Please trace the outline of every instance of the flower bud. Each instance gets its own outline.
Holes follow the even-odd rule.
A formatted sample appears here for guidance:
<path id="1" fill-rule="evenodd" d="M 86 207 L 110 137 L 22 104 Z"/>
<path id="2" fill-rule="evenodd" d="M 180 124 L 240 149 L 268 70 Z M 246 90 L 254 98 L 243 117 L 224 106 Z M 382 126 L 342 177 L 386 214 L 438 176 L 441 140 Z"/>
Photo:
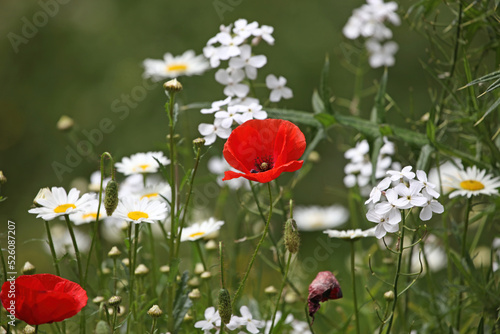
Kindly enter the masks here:
<path id="1" fill-rule="evenodd" d="M 36 333 L 36 328 L 32 326 L 28 325 L 25 325 L 27 326 L 23 329 L 23 333 L 28 334 L 32 334 Z"/>
<path id="2" fill-rule="evenodd" d="M 200 275 L 201 274 L 205 271 L 204 267 L 202 263 L 197 263 L 195 266 L 194 272 L 196 275 Z"/>
<path id="3" fill-rule="evenodd" d="M 393 301 L 395 297 L 394 291 L 390 290 L 384 293 L 384 299 L 388 301 L 389 302 Z"/>
<path id="4" fill-rule="evenodd" d="M 184 317 L 183 321 L 186 323 L 192 322 L 194 318 L 190 315 L 187 312 Z"/>
<path id="5" fill-rule="evenodd" d="M 212 239 L 208 241 L 205 245 L 205 249 L 210 251 L 215 250 L 219 249 L 218 248 L 218 244 Z"/>
<path id="6" fill-rule="evenodd" d="M 48 194 L 50 193 L 50 189 L 47 187 L 43 188 L 41 188 L 33 201 L 33 205 L 36 207 L 42 207 L 40 206 L 42 205 L 38 204 L 38 200 L 43 199 L 45 199 L 47 195 Z"/>
<path id="7" fill-rule="evenodd" d="M 183 88 L 181 83 L 176 80 L 178 79 L 175 78 L 171 80 L 164 83 L 163 85 L 164 89 L 168 92 L 177 92 L 182 91 Z"/>
<path id="8" fill-rule="evenodd" d="M 312 151 L 309 155 L 307 159 L 307 160 L 311 162 L 316 163 L 320 162 L 321 158 L 319 153 L 316 151 Z"/>
<path id="9" fill-rule="evenodd" d="M 189 293 L 188 292 L 188 297 L 192 300 L 196 300 L 201 298 L 201 293 L 199 289 L 196 288 L 194 289 Z"/>
<path id="10" fill-rule="evenodd" d="M 70 117 L 66 115 L 62 115 L 58 121 L 57 124 L 57 129 L 64 132 L 72 129 L 74 125 L 74 120 Z"/>
<path id="11" fill-rule="evenodd" d="M 113 259 L 114 259 L 118 258 L 121 254 L 121 253 L 117 247 L 115 246 L 114 245 L 108 253 L 108 257 L 112 258 Z"/>
<path id="12" fill-rule="evenodd" d="M 124 258 L 122 261 L 122 264 L 127 267 L 129 267 L 130 263 L 130 260 L 128 258 Z"/>
<path id="13" fill-rule="evenodd" d="M 164 265 L 160 267 L 160 272 L 165 273 L 169 273 L 170 271 L 170 267 L 168 265 Z"/>
<path id="14" fill-rule="evenodd" d="M 134 272 L 136 276 L 144 276 L 148 274 L 149 273 L 149 269 L 143 264 L 139 264 L 135 270 Z"/>
<path id="15" fill-rule="evenodd" d="M 266 287 L 264 291 L 265 293 L 266 294 L 272 296 L 272 295 L 276 295 L 278 293 L 277 289 L 273 286 L 269 286 L 267 287 Z"/>
<path id="16" fill-rule="evenodd" d="M 23 275 L 30 275 L 35 274 L 36 270 L 36 267 L 32 264 L 30 262 L 26 262 L 23 267 L 22 270 Z"/>
<path id="17" fill-rule="evenodd" d="M 209 271 L 203 271 L 205 272 L 201 273 L 200 277 L 203 279 L 209 279 L 213 276 L 212 275 Z"/>
<path id="18" fill-rule="evenodd" d="M 111 272 L 110 268 L 106 267 L 103 267 L 101 271 L 103 275 L 107 275 L 111 274 Z"/>
<path id="19" fill-rule="evenodd" d="M 116 307 L 120 305 L 122 300 L 123 299 L 119 296 L 113 296 L 108 300 L 108 304 L 111 306 Z"/>
<path id="20" fill-rule="evenodd" d="M 97 297 L 93 298 L 92 302 L 96 304 L 100 304 L 105 301 L 104 297 L 102 296 L 95 296 Z"/>
<path id="21" fill-rule="evenodd" d="M 115 210 L 118 204 L 118 185 L 116 181 L 112 180 L 110 180 L 107 185 L 105 191 L 104 206 L 106 210 L 107 215 L 110 217 Z"/>
<path id="22" fill-rule="evenodd" d="M 194 287 L 198 287 L 200 285 L 200 281 L 198 277 L 193 277 L 192 279 L 188 280 L 187 284 L 189 285 L 187 286 Z"/>
<path id="23" fill-rule="evenodd" d="M 205 139 L 203 138 L 197 138 L 193 140 L 193 144 L 195 149 L 199 149 L 203 147 L 205 143 Z"/>
<path id="24" fill-rule="evenodd" d="M 7 181 L 7 179 L 3 173 L 4 172 L 0 170 L 0 184 L 5 184 Z"/>
<path id="25" fill-rule="evenodd" d="M 297 253 L 299 248 L 300 242 L 300 238 L 298 230 L 296 223 L 293 219 L 288 219 L 285 224 L 284 240 L 286 248 L 289 252 L 293 254 Z"/>
<path id="26" fill-rule="evenodd" d="M 223 323 L 227 324 L 230 322 L 232 313 L 231 300 L 230 295 L 227 289 L 220 289 L 218 298 L 219 302 L 218 306 L 219 314 Z"/>
<path id="27" fill-rule="evenodd" d="M 163 313 L 163 312 L 159 307 L 158 305 L 154 305 L 148 310 L 147 314 L 152 317 L 155 318 L 156 318 L 160 317 Z"/>

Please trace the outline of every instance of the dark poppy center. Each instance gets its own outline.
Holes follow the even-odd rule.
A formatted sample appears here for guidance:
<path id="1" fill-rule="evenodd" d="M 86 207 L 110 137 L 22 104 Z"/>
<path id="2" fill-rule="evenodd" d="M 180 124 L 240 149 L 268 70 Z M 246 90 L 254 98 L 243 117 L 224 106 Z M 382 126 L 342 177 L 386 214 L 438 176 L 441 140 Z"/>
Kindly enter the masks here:
<path id="1" fill-rule="evenodd" d="M 267 156 L 265 157 L 259 157 L 255 159 L 255 164 L 254 162 L 255 169 L 251 169 L 251 173 L 258 173 L 267 171 L 273 168 L 274 166 L 273 156 Z"/>

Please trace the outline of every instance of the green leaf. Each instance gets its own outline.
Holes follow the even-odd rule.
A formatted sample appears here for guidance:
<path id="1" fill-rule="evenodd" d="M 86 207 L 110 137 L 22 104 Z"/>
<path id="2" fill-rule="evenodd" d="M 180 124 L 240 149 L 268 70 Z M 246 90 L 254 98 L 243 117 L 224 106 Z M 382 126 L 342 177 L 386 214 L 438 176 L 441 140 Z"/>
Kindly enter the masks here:
<path id="1" fill-rule="evenodd" d="M 335 117 L 334 116 L 324 112 L 314 115 L 314 118 L 321 122 L 322 125 L 326 128 L 336 123 Z"/>
<path id="2" fill-rule="evenodd" d="M 182 275 L 181 280 L 177 289 L 175 298 L 173 314 L 174 326 L 174 333 L 178 333 L 182 324 L 184 317 L 193 304 L 191 300 L 188 298 L 188 294 L 189 290 L 187 285 L 188 277 L 189 279 L 188 271 L 184 271 Z M 169 319 L 170 322 L 173 319 Z"/>
<path id="3" fill-rule="evenodd" d="M 314 114 L 307 112 L 302 111 L 290 110 L 271 108 L 266 109 L 268 115 L 272 118 L 276 118 L 288 120 L 292 122 L 311 126 L 316 127 L 322 127 L 321 122 L 314 118 Z"/>
<path id="4" fill-rule="evenodd" d="M 385 97 L 388 78 L 388 73 L 387 68 L 385 68 L 380 84 L 379 89 L 375 98 L 375 103 L 374 107 L 372 111 L 371 120 L 377 123 L 383 123 L 385 120 Z"/>
<path id="5" fill-rule="evenodd" d="M 318 114 L 326 112 L 324 103 L 317 90 L 314 90 L 312 97 L 312 107 L 315 114 Z"/>
<path id="6" fill-rule="evenodd" d="M 427 170 L 428 166 L 429 166 L 431 154 L 434 152 L 434 148 L 431 145 L 427 144 L 422 147 L 417 163 L 416 168 L 418 170 Z"/>
<path id="7" fill-rule="evenodd" d="M 330 102 L 330 98 L 331 94 L 329 84 L 329 73 L 330 69 L 329 56 L 327 53 L 325 57 L 325 62 L 321 73 L 320 82 L 320 89 L 319 94 L 323 102 L 323 104 L 327 112 L 331 114 L 333 113 Z"/>
<path id="8" fill-rule="evenodd" d="M 488 93 L 494 90 L 499 87 L 500 87 L 500 79 L 497 80 L 492 84 L 488 87 L 486 91 L 479 95 L 479 97 L 483 96 L 483 95 Z"/>
<path id="9" fill-rule="evenodd" d="M 474 125 L 475 126 L 482 122 L 485 118 L 487 116 L 500 105 L 500 98 L 498 98 L 488 109 L 485 113 Z"/>
<path id="10" fill-rule="evenodd" d="M 110 326 L 108 325 L 106 321 L 102 320 L 100 320 L 97 324 L 95 329 L 95 333 L 98 334 L 110 334 L 111 332 Z"/>
<path id="11" fill-rule="evenodd" d="M 459 89 L 463 89 L 472 85 L 474 85 L 480 83 L 487 82 L 487 81 L 500 79 L 500 70 L 485 75 L 468 83 L 464 86 Z"/>

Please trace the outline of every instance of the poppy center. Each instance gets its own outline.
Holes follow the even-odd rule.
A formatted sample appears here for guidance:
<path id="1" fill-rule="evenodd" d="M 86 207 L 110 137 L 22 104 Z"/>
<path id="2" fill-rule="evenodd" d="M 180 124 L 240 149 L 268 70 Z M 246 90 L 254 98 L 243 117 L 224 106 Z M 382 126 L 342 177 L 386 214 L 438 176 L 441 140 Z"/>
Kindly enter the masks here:
<path id="1" fill-rule="evenodd" d="M 193 233 L 188 236 L 191 238 L 195 238 L 201 236 L 205 234 L 205 232 L 195 232 L 197 233 Z"/>
<path id="2" fill-rule="evenodd" d="M 139 211 L 132 211 L 127 214 L 128 217 L 133 220 L 139 220 L 141 218 L 147 218 L 150 216 L 147 213 Z"/>
<path id="3" fill-rule="evenodd" d="M 266 157 L 260 157 L 255 159 L 255 161 L 254 165 L 256 168 L 251 170 L 251 173 L 258 173 L 267 171 L 273 168 L 274 166 L 273 156 L 268 156 Z"/>
<path id="4" fill-rule="evenodd" d="M 463 189 L 471 191 L 476 191 L 481 190 L 485 188 L 484 184 L 479 181 L 473 180 L 465 180 L 460 183 L 460 187 Z"/>
<path id="5" fill-rule="evenodd" d="M 56 213 L 64 213 L 70 208 L 76 209 L 76 206 L 73 204 L 63 204 L 58 206 L 54 209 L 55 214 Z"/>
<path id="6" fill-rule="evenodd" d="M 185 64 L 171 64 L 173 65 L 168 65 L 166 68 L 168 72 L 173 71 L 183 71 L 187 70 L 187 65 Z"/>

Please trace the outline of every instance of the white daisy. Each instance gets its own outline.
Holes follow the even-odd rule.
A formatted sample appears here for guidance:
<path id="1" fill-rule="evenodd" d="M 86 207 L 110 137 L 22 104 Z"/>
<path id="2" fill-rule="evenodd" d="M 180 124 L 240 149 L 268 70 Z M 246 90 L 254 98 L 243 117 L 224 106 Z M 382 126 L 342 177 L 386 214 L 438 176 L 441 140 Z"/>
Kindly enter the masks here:
<path id="1" fill-rule="evenodd" d="M 300 231 L 309 231 L 322 230 L 339 226 L 345 223 L 349 217 L 349 211 L 344 207 L 340 205 L 333 205 L 328 207 L 313 206 L 305 207 L 298 206 L 294 211 L 294 218 Z"/>
<path id="2" fill-rule="evenodd" d="M 71 216 L 71 220 L 75 225 L 79 225 L 96 221 L 97 215 L 98 203 L 99 203 L 98 199 L 93 199 L 95 200 L 90 201 L 88 205 L 81 211 L 75 213 Z M 99 220 L 102 220 L 107 217 L 105 208 L 103 204 L 101 203 L 99 214 Z"/>
<path id="3" fill-rule="evenodd" d="M 187 50 L 183 55 L 174 57 L 170 53 L 166 53 L 163 60 L 149 59 L 144 60 L 143 64 L 145 71 L 143 77 L 148 78 L 152 78 L 153 81 L 160 81 L 167 78 L 176 78 L 180 76 L 186 76 L 199 75 L 206 71 L 209 67 L 209 65 L 206 61 L 203 55 L 196 56 L 194 50 Z"/>
<path id="4" fill-rule="evenodd" d="M 121 199 L 116 210 L 113 214 L 113 217 L 131 222 L 138 223 L 144 222 L 153 223 L 156 221 L 162 221 L 167 217 L 168 209 L 165 203 L 157 200 L 150 200 L 146 198 L 139 200 L 130 197 L 126 197 Z"/>
<path id="5" fill-rule="evenodd" d="M 100 190 L 101 177 L 101 173 L 100 171 L 96 171 L 91 174 L 90 178 L 90 182 L 88 186 L 89 191 L 94 192 L 99 192 Z M 107 184 L 111 179 L 112 178 L 108 177 L 103 179 L 103 192 L 107 185 Z"/>
<path id="6" fill-rule="evenodd" d="M 287 81 L 283 76 L 279 76 L 279 80 L 275 75 L 271 74 L 266 77 L 266 85 L 271 91 L 269 100 L 272 102 L 278 102 L 282 99 L 289 99 L 293 97 L 293 93 L 291 89 L 285 86 Z"/>
<path id="7" fill-rule="evenodd" d="M 36 198 L 36 203 L 40 206 L 29 210 L 29 213 L 37 214 L 37 218 L 41 218 L 46 221 L 51 220 L 59 216 L 69 215 L 79 211 L 83 211 L 87 205 L 89 205 L 94 198 L 95 200 L 95 194 L 84 194 L 80 199 L 79 196 L 80 192 L 75 188 L 71 189 L 67 195 L 66 191 L 61 187 L 52 187 L 51 191 L 44 190 L 43 197 Z"/>
<path id="8" fill-rule="evenodd" d="M 158 171 L 159 167 L 157 160 L 163 165 L 167 165 L 170 164 L 170 160 L 163 155 L 163 152 L 149 152 L 145 153 L 138 153 L 134 154 L 129 157 L 124 157 L 121 162 L 115 164 L 117 171 L 127 175 L 143 173 L 155 173 Z"/>
<path id="9" fill-rule="evenodd" d="M 451 188 L 456 189 L 448 196 L 451 198 L 458 196 L 466 196 L 469 198 L 474 195 L 475 196 L 483 194 L 484 195 L 498 195 L 498 189 L 500 186 L 500 178 L 490 174 L 486 174 L 486 170 L 479 170 L 476 166 L 472 166 L 460 171 L 455 175 L 445 175 L 445 179 L 443 183 Z"/>
<path id="10" fill-rule="evenodd" d="M 171 188 L 169 184 L 165 182 L 150 182 L 146 181 L 146 186 L 132 193 L 132 194 L 137 196 L 140 199 L 147 198 L 150 200 L 158 200 L 162 201 L 165 199 L 169 201 L 171 200 Z"/>
<path id="11" fill-rule="evenodd" d="M 202 238 L 210 238 L 219 231 L 222 225 L 224 225 L 224 221 L 216 221 L 215 218 L 209 218 L 209 220 L 198 223 L 194 223 L 193 225 L 183 228 L 181 238 L 181 242 L 186 241 L 195 241 Z"/>
<path id="12" fill-rule="evenodd" d="M 357 239 L 367 237 L 374 237 L 375 235 L 375 231 L 376 227 L 366 230 L 357 229 L 353 230 L 335 230 L 329 229 L 322 232 L 326 234 L 331 238 L 350 239 Z"/>
<path id="13" fill-rule="evenodd" d="M 447 161 L 439 166 L 439 174 L 438 172 L 438 168 L 436 167 L 431 168 L 428 174 L 428 181 L 436 185 L 438 190 L 442 190 L 445 195 L 455 189 L 442 183 L 449 177 L 453 175 L 458 176 L 460 171 L 464 169 L 461 160 L 457 159 L 452 160 L 454 161 Z"/>

